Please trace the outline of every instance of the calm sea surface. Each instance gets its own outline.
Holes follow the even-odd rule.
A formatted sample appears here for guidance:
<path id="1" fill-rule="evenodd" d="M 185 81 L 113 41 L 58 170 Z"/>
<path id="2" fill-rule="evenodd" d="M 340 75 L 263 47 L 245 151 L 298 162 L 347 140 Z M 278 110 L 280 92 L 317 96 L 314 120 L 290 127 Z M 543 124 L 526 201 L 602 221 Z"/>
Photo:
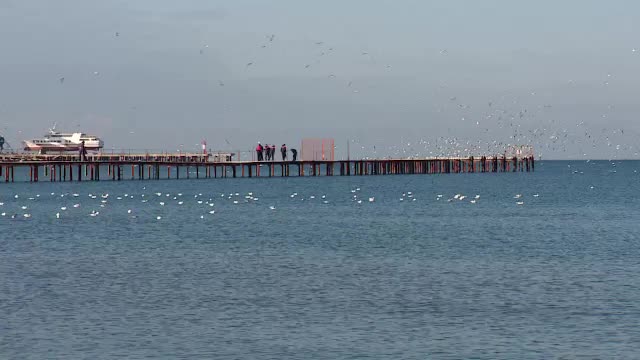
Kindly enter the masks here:
<path id="1" fill-rule="evenodd" d="M 640 162 L 588 162 L 537 162 L 536 173 L 424 175 L 361 177 L 133 181 L 72 184 L 0 184 L 0 333 L 0 359 L 188 358 L 193 359 L 446 359 L 639 358 L 640 346 Z"/>

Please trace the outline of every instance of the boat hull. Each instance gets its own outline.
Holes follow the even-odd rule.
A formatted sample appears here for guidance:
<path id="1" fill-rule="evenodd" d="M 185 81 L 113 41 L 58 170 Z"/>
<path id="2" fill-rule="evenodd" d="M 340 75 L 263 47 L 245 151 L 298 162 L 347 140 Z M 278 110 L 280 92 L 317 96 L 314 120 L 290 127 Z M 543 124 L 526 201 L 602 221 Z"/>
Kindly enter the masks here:
<path id="1" fill-rule="evenodd" d="M 27 151 L 50 152 L 63 152 L 80 151 L 80 144 L 66 144 L 62 145 L 54 144 L 36 144 L 28 142 L 24 142 L 24 150 Z M 102 149 L 102 145 L 100 144 L 92 145 L 94 144 L 85 144 L 84 148 L 87 151 L 98 151 Z"/>

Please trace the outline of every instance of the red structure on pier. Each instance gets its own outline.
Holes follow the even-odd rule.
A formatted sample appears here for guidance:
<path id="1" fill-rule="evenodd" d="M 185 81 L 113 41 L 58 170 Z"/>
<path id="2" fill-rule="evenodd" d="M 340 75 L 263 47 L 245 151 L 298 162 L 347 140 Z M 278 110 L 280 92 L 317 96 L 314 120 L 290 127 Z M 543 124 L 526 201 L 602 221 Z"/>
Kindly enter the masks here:
<path id="1" fill-rule="evenodd" d="M 334 139 L 308 138 L 302 139 L 301 158 L 302 161 L 334 161 L 335 148 L 335 144 Z"/>

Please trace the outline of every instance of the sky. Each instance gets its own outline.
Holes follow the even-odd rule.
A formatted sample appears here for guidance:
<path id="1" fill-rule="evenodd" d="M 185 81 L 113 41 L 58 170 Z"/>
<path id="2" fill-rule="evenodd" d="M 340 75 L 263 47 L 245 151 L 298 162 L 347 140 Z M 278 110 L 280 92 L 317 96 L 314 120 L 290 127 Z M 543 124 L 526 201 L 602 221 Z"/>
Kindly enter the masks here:
<path id="1" fill-rule="evenodd" d="M 105 140 L 105 150 L 137 150 L 196 151 L 204 139 L 211 150 L 240 151 L 253 149 L 258 142 L 299 147 L 302 138 L 335 138 L 337 158 L 346 157 L 347 142 L 351 157 L 395 157 L 498 152 L 508 144 L 533 144 L 537 157 L 563 159 L 601 159 L 640 158 L 638 93 L 640 76 L 640 24 L 635 18 L 640 11 L 640 2 L 575 0 L 526 2 L 513 0 L 379 1 L 364 0 L 311 2 L 288 0 L 267 1 L 163 0 L 0 0 L 0 132 L 11 146 L 19 149 L 21 140 L 42 136 L 55 122 L 59 130 L 89 132 Z"/>

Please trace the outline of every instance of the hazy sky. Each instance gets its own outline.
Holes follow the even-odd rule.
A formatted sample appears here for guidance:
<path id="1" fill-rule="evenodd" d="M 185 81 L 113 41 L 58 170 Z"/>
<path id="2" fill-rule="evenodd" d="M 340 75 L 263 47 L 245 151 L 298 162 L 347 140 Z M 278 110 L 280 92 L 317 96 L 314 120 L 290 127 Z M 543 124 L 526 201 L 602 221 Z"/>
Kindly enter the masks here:
<path id="1" fill-rule="evenodd" d="M 533 2 L 507 0 L 461 1 L 327 1 L 317 2 L 286 0 L 273 1 L 65 0 L 0 0 L 0 130 L 12 146 L 18 147 L 20 140 L 41 136 L 56 121 L 60 130 L 92 132 L 104 138 L 107 148 L 147 149 L 192 150 L 205 137 L 211 149 L 251 149 L 256 142 L 297 145 L 303 137 L 333 137 L 341 154 L 350 139 L 352 151 L 365 155 L 428 154 L 437 144 L 461 148 L 474 143 L 533 143 L 538 153 L 548 158 L 638 158 L 640 131 L 638 96 L 640 73 L 640 1 L 544 0 Z"/>

